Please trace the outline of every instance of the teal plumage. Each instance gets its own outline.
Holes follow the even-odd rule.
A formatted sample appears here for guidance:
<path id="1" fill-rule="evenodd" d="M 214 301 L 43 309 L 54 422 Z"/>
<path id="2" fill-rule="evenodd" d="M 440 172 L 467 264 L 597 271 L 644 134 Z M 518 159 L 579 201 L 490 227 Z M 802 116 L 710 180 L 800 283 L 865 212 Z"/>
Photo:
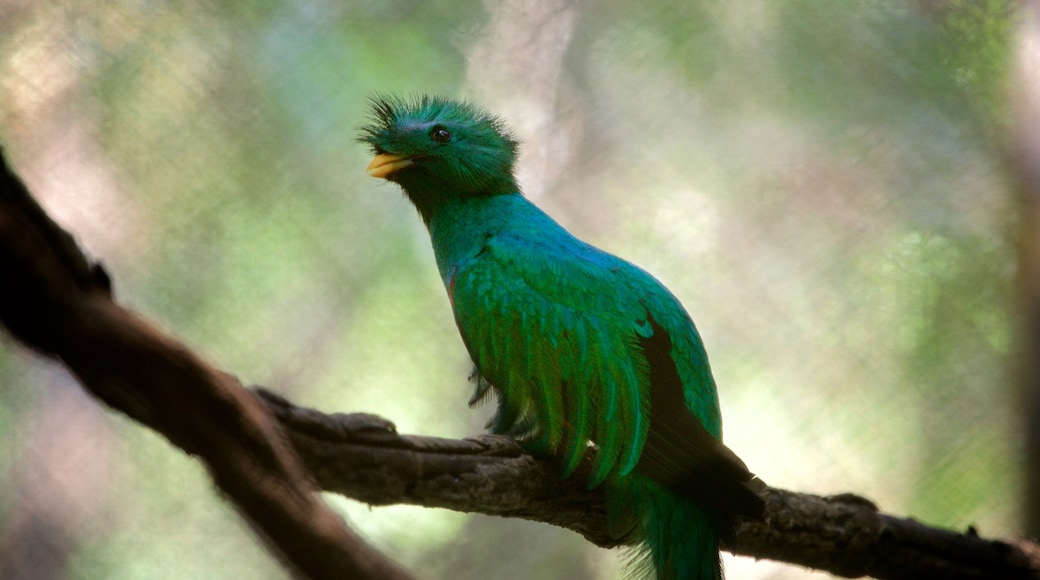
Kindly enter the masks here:
<path id="1" fill-rule="evenodd" d="M 368 173 L 398 183 L 417 208 L 428 230 L 459 331 L 479 374 L 474 402 L 490 387 L 499 402 L 491 430 L 518 437 L 530 451 L 559 458 L 564 476 L 572 475 L 588 456 L 588 486 L 605 485 L 612 532 L 640 543 L 632 571 L 654 570 L 661 579 L 721 579 L 718 551 L 719 532 L 727 532 L 733 516 L 761 517 L 764 503 L 749 485 L 753 478 L 739 458 L 721 443 L 721 419 L 715 386 L 700 336 L 681 303 L 649 273 L 579 240 L 521 195 L 512 173 L 517 144 L 500 121 L 475 106 L 439 98 L 420 97 L 410 101 L 388 97 L 374 99 L 373 122 L 362 130 L 362 138 L 376 153 Z"/>

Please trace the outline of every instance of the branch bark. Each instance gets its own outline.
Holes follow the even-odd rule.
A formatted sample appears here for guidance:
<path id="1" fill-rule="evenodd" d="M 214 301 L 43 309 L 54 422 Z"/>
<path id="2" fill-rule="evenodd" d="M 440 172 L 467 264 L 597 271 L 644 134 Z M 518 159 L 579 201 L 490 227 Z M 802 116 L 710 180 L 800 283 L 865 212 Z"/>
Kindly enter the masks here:
<path id="1" fill-rule="evenodd" d="M 398 435 L 390 421 L 366 414 L 326 414 L 296 406 L 265 390 L 249 392 L 233 377 L 206 364 L 188 349 L 113 301 L 108 274 L 82 254 L 71 237 L 47 216 L 5 164 L 0 169 L 0 280 L 0 320 L 12 335 L 39 352 L 61 360 L 92 394 L 162 435 L 206 464 L 216 484 L 293 572 L 312 578 L 407 578 L 408 573 L 366 544 L 317 498 L 312 476 L 323 489 L 376 505 L 404 503 L 539 521 L 574 530 L 599 546 L 612 547 L 625 543 L 607 532 L 602 491 L 585 489 L 583 471 L 561 481 L 556 463 L 528 455 L 507 437 L 481 436 L 460 440 Z M 821 497 L 770 488 L 764 491 L 767 501 L 767 521 L 742 523 L 731 550 L 738 554 L 789 562 L 851 577 L 869 575 L 879 578 L 1040 578 L 1040 546 L 1031 541 L 982 539 L 973 530 L 958 534 L 882 513 L 869 501 L 851 494 Z"/>
<path id="2" fill-rule="evenodd" d="M 173 444 L 203 461 L 217 486 L 293 573 L 313 578 L 410 578 L 400 566 L 363 542 L 316 494 L 313 482 L 265 407 L 232 376 L 213 368 L 180 343 L 113 301 L 110 280 L 101 266 L 85 258 L 70 235 L 51 220 L 0 157 L 0 309 L 0 320 L 12 335 L 40 353 L 61 360 L 89 392 L 111 406 L 167 437 Z"/>
<path id="3" fill-rule="evenodd" d="M 516 517 L 552 524 L 578 532 L 591 542 L 604 548 L 625 544 L 607 532 L 602 489 L 586 490 L 582 470 L 565 481 L 559 478 L 559 466 L 550 459 L 540 459 L 527 454 L 510 438 L 484 435 L 458 440 L 397 434 L 389 420 L 366 414 L 327 414 L 297 406 L 261 388 L 257 391 L 285 428 L 294 446 L 323 489 L 374 505 L 411 504 L 506 517 Z M 867 499 L 850 494 L 823 497 L 768 487 L 764 493 L 768 503 L 765 522 L 743 522 L 737 531 L 737 545 L 726 547 L 736 554 L 797 564 L 846 577 L 869 576 L 886 579 L 947 578 L 951 579 L 1040 578 L 1040 546 L 1034 541 L 983 539 L 972 528 L 962 533 L 930 527 L 913 520 L 885 514 Z"/>

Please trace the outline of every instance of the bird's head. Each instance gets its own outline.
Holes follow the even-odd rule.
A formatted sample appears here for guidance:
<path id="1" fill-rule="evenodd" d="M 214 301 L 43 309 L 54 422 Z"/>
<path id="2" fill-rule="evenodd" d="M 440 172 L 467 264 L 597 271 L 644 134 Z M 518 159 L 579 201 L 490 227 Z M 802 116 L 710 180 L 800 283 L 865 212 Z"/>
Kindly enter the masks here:
<path id="1" fill-rule="evenodd" d="M 452 198 L 484 196 L 519 192 L 512 172 L 518 146 L 500 119 L 472 104 L 422 95 L 411 100 L 382 96 L 372 99 L 372 122 L 361 128 L 360 141 L 369 144 L 376 155 L 367 168 L 369 175 L 399 183 L 424 216 L 439 202 Z"/>

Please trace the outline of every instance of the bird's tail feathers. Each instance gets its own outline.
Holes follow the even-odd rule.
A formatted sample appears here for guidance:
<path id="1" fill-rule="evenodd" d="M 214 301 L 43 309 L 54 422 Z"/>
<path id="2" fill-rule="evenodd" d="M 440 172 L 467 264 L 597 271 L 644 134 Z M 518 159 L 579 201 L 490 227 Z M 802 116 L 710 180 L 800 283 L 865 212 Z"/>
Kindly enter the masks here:
<path id="1" fill-rule="evenodd" d="M 718 550 L 719 540 L 719 516 L 715 511 L 677 495 L 647 478 L 634 474 L 619 482 L 612 482 L 608 492 L 608 511 L 612 533 L 619 537 L 627 536 L 637 543 L 629 549 L 624 569 L 625 577 L 631 579 L 684 580 L 722 580 L 723 576 Z"/>

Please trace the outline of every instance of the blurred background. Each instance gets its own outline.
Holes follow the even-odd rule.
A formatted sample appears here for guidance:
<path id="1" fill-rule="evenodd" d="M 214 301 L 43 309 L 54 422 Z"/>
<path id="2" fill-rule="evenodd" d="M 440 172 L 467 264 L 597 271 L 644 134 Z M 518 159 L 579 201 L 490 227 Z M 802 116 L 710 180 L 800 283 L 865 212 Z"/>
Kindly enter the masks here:
<path id="1" fill-rule="evenodd" d="M 453 324 L 422 223 L 395 186 L 365 176 L 369 152 L 355 140 L 371 94 L 428 92 L 473 99 L 504 117 L 523 142 L 519 176 L 526 193 L 574 233 L 653 272 L 686 304 L 704 336 L 721 394 L 727 442 L 769 484 L 807 493 L 862 493 L 893 513 L 958 530 L 974 524 L 987 537 L 1023 534 L 1022 426 L 1016 409 L 1015 198 L 1002 153 L 1012 1 L 920 0 L 907 2 L 792 0 L 602 2 L 277 0 L 239 3 L 149 0 L 99 2 L 0 0 L 0 144 L 41 203 L 113 274 L 117 297 L 249 384 L 264 384 L 304 406 L 382 414 L 406 433 L 460 437 L 479 432 L 493 408 L 467 409 L 469 362 Z M 90 400 L 66 372 L 0 336 L 0 578 L 282 578 L 284 572 L 215 492 L 201 466 L 152 434 Z M 620 568 L 620 553 L 591 547 L 575 534 L 544 525 L 413 507 L 376 508 L 329 496 L 352 525 L 423 578 L 615 578 Z M 822 573 L 726 555 L 730 578 L 827 578 Z"/>

